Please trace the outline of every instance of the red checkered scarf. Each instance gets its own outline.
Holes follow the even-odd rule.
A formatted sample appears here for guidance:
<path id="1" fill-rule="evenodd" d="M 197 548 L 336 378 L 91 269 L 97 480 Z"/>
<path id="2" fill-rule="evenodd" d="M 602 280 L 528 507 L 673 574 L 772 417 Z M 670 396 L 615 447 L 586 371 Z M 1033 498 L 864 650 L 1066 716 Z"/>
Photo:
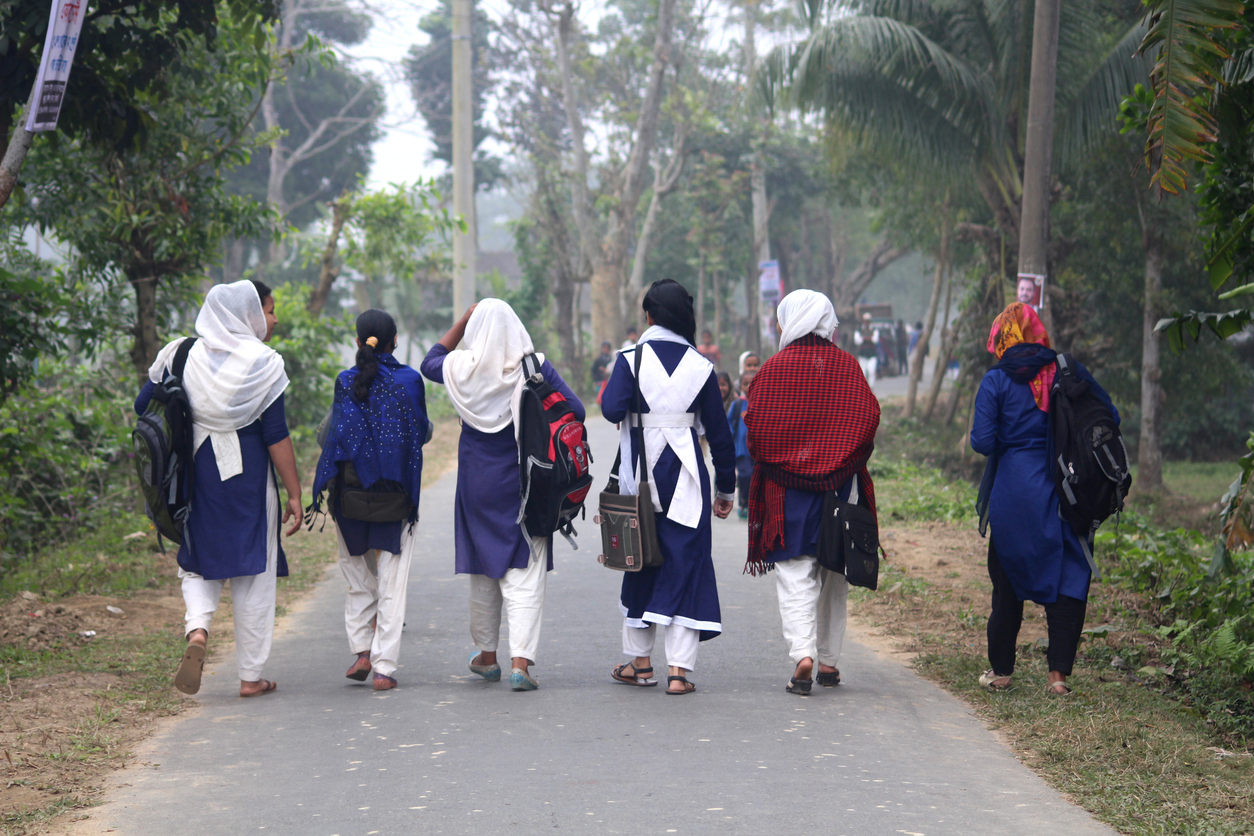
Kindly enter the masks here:
<path id="1" fill-rule="evenodd" d="M 755 576 L 770 570 L 765 554 L 785 548 L 785 488 L 819 491 L 835 490 L 857 473 L 861 492 L 873 512 L 875 507 L 873 486 L 866 465 L 871 455 L 880 417 L 880 404 L 866 382 L 854 357 L 818 335 L 810 334 L 791 343 L 763 364 L 751 385 L 745 420 L 748 430 L 748 447 L 755 464 L 749 495 L 749 553 L 745 571 Z"/>

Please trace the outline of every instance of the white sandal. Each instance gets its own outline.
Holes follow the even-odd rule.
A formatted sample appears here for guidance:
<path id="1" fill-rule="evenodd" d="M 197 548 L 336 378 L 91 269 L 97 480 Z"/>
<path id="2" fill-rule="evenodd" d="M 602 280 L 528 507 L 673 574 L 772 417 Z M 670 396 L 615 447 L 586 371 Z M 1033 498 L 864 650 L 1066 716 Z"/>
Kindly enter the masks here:
<path id="1" fill-rule="evenodd" d="M 1011 675 L 1002 676 L 996 675 L 992 669 L 983 672 L 980 676 L 978 681 L 980 686 L 986 690 L 995 691 L 1007 691 L 1012 687 Z M 1005 679 L 1005 685 L 998 685 L 994 683 Z"/>

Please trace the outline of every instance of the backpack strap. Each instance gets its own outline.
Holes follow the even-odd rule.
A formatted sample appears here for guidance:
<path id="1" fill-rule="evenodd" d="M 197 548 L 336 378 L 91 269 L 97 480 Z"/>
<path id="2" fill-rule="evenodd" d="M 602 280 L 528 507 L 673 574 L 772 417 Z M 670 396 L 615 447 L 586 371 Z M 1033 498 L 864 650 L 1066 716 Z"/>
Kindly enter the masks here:
<path id="1" fill-rule="evenodd" d="M 535 353 L 529 353 L 523 357 L 523 368 L 525 378 L 530 378 L 541 374 L 541 365 Z"/>
<path id="2" fill-rule="evenodd" d="M 172 375 L 181 379 L 184 373 L 186 362 L 191 349 L 198 339 L 197 337 L 185 338 L 176 351 L 171 365 L 170 370 Z"/>
<path id="3" fill-rule="evenodd" d="M 1058 372 L 1062 375 L 1076 378 L 1075 361 L 1070 353 L 1061 353 L 1056 356 L 1056 365 Z"/>

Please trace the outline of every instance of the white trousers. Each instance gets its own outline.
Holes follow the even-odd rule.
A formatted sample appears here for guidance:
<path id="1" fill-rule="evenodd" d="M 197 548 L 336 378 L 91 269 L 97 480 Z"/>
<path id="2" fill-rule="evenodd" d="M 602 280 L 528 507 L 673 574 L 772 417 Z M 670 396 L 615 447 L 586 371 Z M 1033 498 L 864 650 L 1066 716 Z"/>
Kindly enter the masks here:
<path id="1" fill-rule="evenodd" d="M 239 680 L 250 682 L 259 681 L 270 652 L 274 632 L 279 526 L 279 508 L 277 488 L 272 476 L 267 479 L 267 555 L 265 571 L 260 574 L 230 578 Z M 226 580 L 208 580 L 197 574 L 179 570 L 186 611 L 185 618 L 185 633 L 201 628 L 208 633 Z"/>
<path id="2" fill-rule="evenodd" d="M 788 643 L 790 656 L 795 665 L 808 656 L 819 664 L 835 667 L 839 661 L 846 627 L 849 584 L 844 575 L 822 568 L 814 556 L 802 555 L 792 559 L 776 562 L 774 568 L 784 639 Z"/>
<path id="3" fill-rule="evenodd" d="M 369 651 L 373 672 L 392 677 L 397 669 L 402 629 L 406 612 L 408 579 L 413 552 L 417 541 L 416 530 L 404 522 L 399 553 L 370 549 L 361 555 L 350 555 L 342 535 L 337 530 L 339 565 L 348 585 L 345 603 L 345 622 L 350 651 L 355 654 Z M 370 621 L 378 618 L 373 629 Z"/>
<path id="4" fill-rule="evenodd" d="M 873 385 L 875 381 L 876 377 L 878 361 L 878 357 L 858 357 L 858 361 L 865 378 L 866 378 L 868 385 Z"/>
<path id="5" fill-rule="evenodd" d="M 533 538 L 531 559 L 526 569 L 509 569 L 502 578 L 496 579 L 483 575 L 470 575 L 470 631 L 473 643 L 480 651 L 495 652 L 498 647 L 503 606 L 506 614 L 509 633 L 510 656 L 523 658 L 535 665 L 542 621 L 547 572 L 548 538 Z"/>
<path id="6" fill-rule="evenodd" d="M 700 630 L 673 623 L 662 628 L 665 632 L 664 644 L 667 664 L 688 671 L 694 671 L 700 640 Z M 623 652 L 627 655 L 635 657 L 647 657 L 652 655 L 658 625 L 652 624 L 644 628 L 631 626 L 625 618 L 623 628 Z"/>

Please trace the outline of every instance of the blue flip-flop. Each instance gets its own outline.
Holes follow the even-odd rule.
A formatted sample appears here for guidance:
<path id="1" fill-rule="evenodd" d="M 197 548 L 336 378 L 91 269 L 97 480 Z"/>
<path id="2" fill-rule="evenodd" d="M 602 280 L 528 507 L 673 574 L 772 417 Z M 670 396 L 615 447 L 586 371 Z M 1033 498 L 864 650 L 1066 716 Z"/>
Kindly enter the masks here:
<path id="1" fill-rule="evenodd" d="M 471 672 L 477 674 L 485 680 L 493 682 L 498 682 L 501 678 L 501 669 L 499 665 L 495 663 L 491 665 L 478 665 L 474 664 L 474 659 L 481 653 L 477 649 L 468 657 L 468 667 Z"/>

